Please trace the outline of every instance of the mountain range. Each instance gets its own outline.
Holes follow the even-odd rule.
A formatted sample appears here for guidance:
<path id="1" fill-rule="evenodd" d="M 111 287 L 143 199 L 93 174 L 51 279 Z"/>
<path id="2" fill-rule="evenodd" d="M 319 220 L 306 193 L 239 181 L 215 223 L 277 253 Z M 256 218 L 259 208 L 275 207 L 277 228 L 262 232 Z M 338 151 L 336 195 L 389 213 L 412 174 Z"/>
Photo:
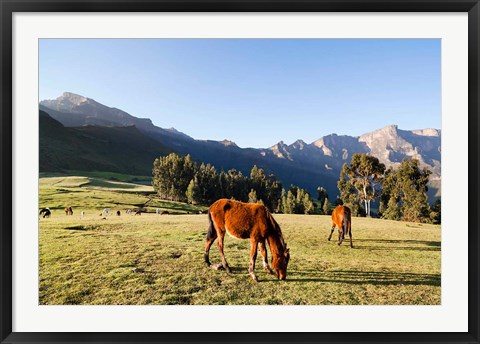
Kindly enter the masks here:
<path id="1" fill-rule="evenodd" d="M 150 119 L 136 117 L 116 108 L 106 106 L 86 97 L 67 92 L 53 100 L 44 100 L 40 102 L 40 171 L 83 170 L 98 170 L 143 175 L 150 175 L 153 161 L 156 157 L 173 152 L 181 154 L 190 154 L 194 160 L 213 164 L 219 171 L 234 168 L 248 175 L 253 165 L 263 168 L 268 173 L 272 173 L 287 187 L 292 184 L 305 188 L 315 195 L 317 186 L 324 186 L 333 198 L 338 192 L 336 184 L 343 164 L 350 161 L 353 153 L 366 153 L 375 156 L 388 167 L 398 165 L 405 158 L 417 158 L 421 165 L 429 168 L 432 172 L 430 179 L 430 196 L 440 196 L 441 164 L 441 131 L 437 129 L 401 130 L 395 125 L 390 125 L 357 137 L 333 134 L 322 137 L 310 144 L 300 140 L 288 145 L 281 141 L 267 148 L 259 149 L 238 147 L 233 141 L 197 140 L 173 128 L 167 129 L 155 126 Z"/>

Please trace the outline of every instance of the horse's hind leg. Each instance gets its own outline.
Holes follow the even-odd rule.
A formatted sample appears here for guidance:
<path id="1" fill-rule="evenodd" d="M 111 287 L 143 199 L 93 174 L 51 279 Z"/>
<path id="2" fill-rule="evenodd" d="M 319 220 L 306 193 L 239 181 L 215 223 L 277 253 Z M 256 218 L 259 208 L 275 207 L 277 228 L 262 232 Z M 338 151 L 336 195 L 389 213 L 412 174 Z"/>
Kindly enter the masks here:
<path id="1" fill-rule="evenodd" d="M 204 258 L 205 263 L 210 267 L 212 265 L 209 260 L 209 252 L 210 248 L 217 237 L 217 235 L 216 231 L 215 231 L 207 233 L 206 241 L 205 245 Z"/>
<path id="2" fill-rule="evenodd" d="M 349 222 L 348 226 L 348 230 L 350 242 L 350 247 L 353 248 L 352 238 L 351 225 Z"/>
<path id="3" fill-rule="evenodd" d="M 328 238 L 328 241 L 330 241 L 334 230 L 335 228 L 335 224 L 332 225 L 334 226 L 332 226 L 330 234 Z"/>
<path id="4" fill-rule="evenodd" d="M 341 245 L 344 238 L 344 231 L 342 227 L 340 227 L 338 233 L 339 234 L 338 241 L 338 245 Z"/>
<path id="5" fill-rule="evenodd" d="M 254 272 L 256 259 L 257 255 L 257 248 L 258 244 L 256 240 L 255 239 L 251 239 L 251 244 L 250 257 L 249 268 L 248 270 L 250 275 L 255 282 L 258 282 L 258 278 L 256 276 Z"/>
<path id="6" fill-rule="evenodd" d="M 224 253 L 224 233 L 219 233 L 218 241 L 217 243 L 219 251 L 221 257 L 222 265 L 228 273 L 231 273 L 231 270 L 226 260 Z"/>
<path id="7" fill-rule="evenodd" d="M 269 266 L 268 261 L 267 251 L 266 249 L 265 242 L 261 242 L 263 241 L 259 242 L 260 253 L 261 253 L 263 260 L 263 267 L 264 269 L 269 271 L 271 274 L 275 274 L 271 267 Z"/>

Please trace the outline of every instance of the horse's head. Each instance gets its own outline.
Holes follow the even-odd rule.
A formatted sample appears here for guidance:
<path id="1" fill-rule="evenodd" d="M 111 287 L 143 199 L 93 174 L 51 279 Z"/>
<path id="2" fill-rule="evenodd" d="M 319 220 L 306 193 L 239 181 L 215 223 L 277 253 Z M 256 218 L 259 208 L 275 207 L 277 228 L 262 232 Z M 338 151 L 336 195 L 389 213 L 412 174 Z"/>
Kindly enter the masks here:
<path id="1" fill-rule="evenodd" d="M 285 244 L 285 248 L 284 253 L 277 256 L 272 257 L 272 266 L 278 279 L 283 280 L 285 280 L 287 275 L 287 268 L 290 257 L 289 250 Z"/>

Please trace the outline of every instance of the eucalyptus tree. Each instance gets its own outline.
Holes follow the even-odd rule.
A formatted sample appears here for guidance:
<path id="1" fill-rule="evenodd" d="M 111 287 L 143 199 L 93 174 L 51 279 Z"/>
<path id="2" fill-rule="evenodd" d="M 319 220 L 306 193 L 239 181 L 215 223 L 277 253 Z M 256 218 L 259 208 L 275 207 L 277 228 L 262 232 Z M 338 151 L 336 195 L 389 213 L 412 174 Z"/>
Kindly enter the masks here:
<path id="1" fill-rule="evenodd" d="M 353 154 L 350 165 L 344 163 L 342 171 L 348 177 L 350 182 L 355 188 L 361 200 L 364 204 L 366 215 L 370 217 L 370 207 L 371 201 L 373 201 L 379 197 L 381 192 L 380 186 L 385 172 L 385 165 L 379 161 L 379 159 L 373 156 L 365 154 Z"/>

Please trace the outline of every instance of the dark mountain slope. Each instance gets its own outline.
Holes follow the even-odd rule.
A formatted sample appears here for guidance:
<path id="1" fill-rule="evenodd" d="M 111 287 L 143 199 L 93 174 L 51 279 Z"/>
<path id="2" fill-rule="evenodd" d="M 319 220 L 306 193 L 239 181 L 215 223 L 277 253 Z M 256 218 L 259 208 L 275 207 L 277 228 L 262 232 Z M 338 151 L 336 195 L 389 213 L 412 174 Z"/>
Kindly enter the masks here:
<path id="1" fill-rule="evenodd" d="M 40 121 L 39 125 L 40 135 L 40 171 L 82 170 L 99 171 L 107 171 L 140 175 L 151 175 L 152 163 L 156 157 L 170 153 L 170 149 L 147 137 L 134 126 L 120 127 L 109 127 L 87 126 L 75 128 L 67 128 L 44 112 L 40 111 Z"/>

